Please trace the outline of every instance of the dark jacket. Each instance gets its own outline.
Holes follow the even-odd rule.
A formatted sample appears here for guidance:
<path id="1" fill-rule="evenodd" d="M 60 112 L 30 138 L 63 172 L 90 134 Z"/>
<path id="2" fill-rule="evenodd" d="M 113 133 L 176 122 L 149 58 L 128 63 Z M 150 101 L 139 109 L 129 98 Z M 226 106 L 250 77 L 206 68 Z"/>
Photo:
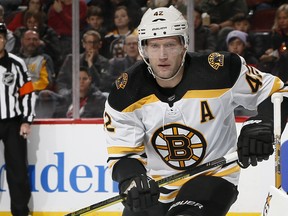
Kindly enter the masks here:
<path id="1" fill-rule="evenodd" d="M 106 96 L 100 91 L 96 88 L 92 86 L 89 92 L 85 98 L 81 98 L 80 101 L 79 116 L 82 118 L 102 118 L 103 116 L 104 107 L 106 99 Z M 73 117 L 68 115 L 70 114 L 71 116 L 73 102 L 72 99 L 72 93 L 71 93 L 65 97 L 60 97 L 54 113 L 52 118 L 66 118 Z"/>
<path id="2" fill-rule="evenodd" d="M 199 28 L 195 29 L 195 51 L 198 52 L 205 52 L 209 53 L 215 51 L 216 47 L 216 39 L 214 35 L 213 35 L 208 27 L 200 26 Z"/>

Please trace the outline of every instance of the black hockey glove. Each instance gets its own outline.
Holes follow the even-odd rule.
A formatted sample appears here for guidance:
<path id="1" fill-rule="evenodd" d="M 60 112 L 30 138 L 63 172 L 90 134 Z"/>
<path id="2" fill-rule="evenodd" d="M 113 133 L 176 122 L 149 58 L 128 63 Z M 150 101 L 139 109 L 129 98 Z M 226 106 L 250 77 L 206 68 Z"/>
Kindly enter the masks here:
<path id="1" fill-rule="evenodd" d="M 124 198 L 123 205 L 131 211 L 137 212 L 148 208 L 158 203 L 158 201 L 160 193 L 158 185 L 154 180 L 146 175 L 142 174 L 142 175 L 137 176 L 130 179 L 126 180 L 119 184 L 119 189 L 120 193 Z"/>
<path id="2" fill-rule="evenodd" d="M 251 117 L 243 125 L 239 136 L 237 145 L 238 149 L 237 149 L 239 160 L 238 164 L 243 168 L 247 168 L 251 164 L 252 166 L 256 166 L 257 162 L 261 162 L 263 160 L 268 160 L 269 156 L 273 153 L 274 149 L 273 148 L 274 137 L 273 130 L 273 121 L 261 118 Z"/>

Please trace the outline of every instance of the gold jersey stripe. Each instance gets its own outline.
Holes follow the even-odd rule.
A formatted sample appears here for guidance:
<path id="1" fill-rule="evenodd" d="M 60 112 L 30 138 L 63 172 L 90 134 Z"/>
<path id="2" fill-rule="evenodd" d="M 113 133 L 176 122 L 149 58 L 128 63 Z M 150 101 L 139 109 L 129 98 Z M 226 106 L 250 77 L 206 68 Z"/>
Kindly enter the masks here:
<path id="1" fill-rule="evenodd" d="M 203 90 L 190 90 L 182 97 L 185 98 L 212 98 L 219 97 L 228 91 L 231 88 L 226 88 L 224 89 Z M 132 112 L 137 109 L 140 109 L 143 105 L 153 103 L 158 101 L 160 100 L 156 97 L 157 96 L 153 94 L 148 96 L 132 104 L 123 110 L 123 112 Z"/>
<path id="2" fill-rule="evenodd" d="M 115 164 L 117 161 L 111 161 L 113 162 L 109 162 L 108 168 L 111 169 L 112 169 L 112 168 Z"/>
<path id="3" fill-rule="evenodd" d="M 275 77 L 274 84 L 272 89 L 269 95 L 271 96 L 274 92 L 281 92 L 281 89 L 280 89 L 282 85 L 282 81 L 277 77 Z"/>
<path id="4" fill-rule="evenodd" d="M 186 93 L 183 98 L 211 98 L 215 98 L 219 97 L 225 93 L 229 90 L 230 90 L 230 88 L 226 88 L 224 89 L 220 89 L 204 90 L 191 90 Z"/>
<path id="5" fill-rule="evenodd" d="M 137 109 L 140 109 L 143 105 L 153 103 L 158 101 L 160 100 L 156 97 L 157 96 L 153 94 L 151 95 L 150 95 L 141 99 L 142 100 L 137 101 L 129 106 L 122 111 L 125 112 L 132 112 Z"/>
<path id="6" fill-rule="evenodd" d="M 168 194 L 162 194 L 162 192 L 159 198 L 160 200 L 165 202 L 166 201 L 174 200 L 177 195 L 179 192 L 179 190 L 176 190 Z"/>
<path id="7" fill-rule="evenodd" d="M 145 145 L 142 145 L 138 147 L 119 147 L 115 146 L 106 148 L 108 149 L 108 154 L 122 154 L 133 153 L 131 152 L 135 153 L 138 153 L 143 152 L 145 147 L 143 146 Z"/>

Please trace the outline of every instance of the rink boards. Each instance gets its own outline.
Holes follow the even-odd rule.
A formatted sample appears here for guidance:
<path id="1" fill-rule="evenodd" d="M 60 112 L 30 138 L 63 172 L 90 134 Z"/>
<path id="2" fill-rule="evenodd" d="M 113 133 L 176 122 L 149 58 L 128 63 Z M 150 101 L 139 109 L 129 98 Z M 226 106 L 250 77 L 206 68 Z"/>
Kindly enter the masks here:
<path id="1" fill-rule="evenodd" d="M 32 133 L 29 137 L 29 167 L 32 189 L 32 197 L 30 203 L 30 207 L 33 211 L 33 216 L 59 216 L 93 204 L 109 198 L 118 195 L 118 191 L 117 184 L 111 181 L 110 173 L 107 169 L 106 164 L 107 155 L 104 138 L 103 123 L 101 119 L 97 120 L 73 120 L 69 121 L 65 120 L 55 121 L 36 121 L 32 128 Z M 268 190 L 270 185 L 274 185 L 274 157 L 270 157 L 269 161 L 265 161 L 256 167 L 252 167 L 242 171 L 239 187 L 240 193 L 237 201 L 230 210 L 229 216 L 259 216 L 263 209 Z M 0 146 L 0 216 L 8 216 L 9 208 L 10 204 L 3 157 L 3 145 Z M 116 204 L 98 212 L 94 212 L 87 215 L 104 216 L 121 216 L 122 204 Z M 288 140 L 287 126 L 282 139 Z M 241 122 L 237 122 L 237 126 L 238 132 L 241 126 Z"/>

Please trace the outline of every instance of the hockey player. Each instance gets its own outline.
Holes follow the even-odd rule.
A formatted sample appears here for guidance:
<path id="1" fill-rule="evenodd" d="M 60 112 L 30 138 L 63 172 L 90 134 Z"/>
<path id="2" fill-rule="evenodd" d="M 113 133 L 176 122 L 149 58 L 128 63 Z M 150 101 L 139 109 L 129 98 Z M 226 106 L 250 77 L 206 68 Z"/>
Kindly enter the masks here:
<path id="1" fill-rule="evenodd" d="M 240 105 L 248 109 L 256 109 L 259 104 L 284 85 L 278 78 L 246 65 L 243 58 L 235 54 L 224 52 L 216 52 L 208 54 L 187 53 L 188 43 L 187 22 L 178 10 L 172 6 L 146 10 L 138 29 L 139 33 L 139 50 L 143 60 L 133 66 L 115 81 L 115 85 L 109 95 L 104 114 L 106 138 L 109 157 L 108 164 L 111 171 L 113 180 L 119 182 L 119 191 L 125 198 L 123 216 L 174 216 L 178 215 L 209 216 L 224 216 L 237 198 L 238 193 L 237 186 L 239 178 L 240 167 L 236 163 L 196 176 L 179 181 L 160 188 L 155 181 L 184 170 L 212 160 L 238 150 L 239 162 L 243 167 L 248 167 L 251 163 L 254 167 L 258 162 L 268 158 L 273 152 L 273 127 L 271 121 L 263 119 L 250 121 L 244 126 L 238 143 L 235 123 L 234 108 Z"/>

